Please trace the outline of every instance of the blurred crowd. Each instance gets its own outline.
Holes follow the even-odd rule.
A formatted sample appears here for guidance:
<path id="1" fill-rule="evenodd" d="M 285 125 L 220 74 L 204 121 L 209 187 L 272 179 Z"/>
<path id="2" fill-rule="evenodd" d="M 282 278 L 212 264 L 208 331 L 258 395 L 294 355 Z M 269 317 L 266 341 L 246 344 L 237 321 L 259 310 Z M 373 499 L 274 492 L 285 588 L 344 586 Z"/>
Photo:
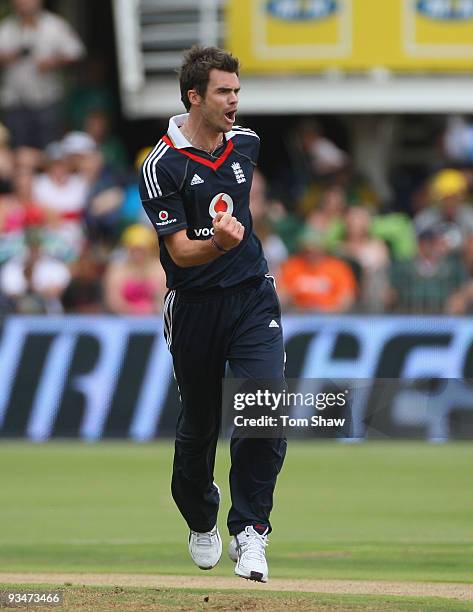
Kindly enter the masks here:
<path id="1" fill-rule="evenodd" d="M 425 169 L 425 174 L 411 192 L 408 205 L 403 209 L 383 196 L 387 190 L 377 181 L 356 169 L 355 160 L 324 136 L 321 127 L 314 121 L 302 120 L 292 134 L 289 153 L 298 169 L 290 178 L 293 194 L 290 205 L 267 197 L 268 187 L 261 175 L 257 175 L 251 203 L 256 224 L 260 231 L 273 273 L 278 280 L 278 288 L 283 308 L 297 311 L 374 313 L 465 314 L 473 310 L 473 205 L 471 199 L 473 184 L 473 125 L 461 117 L 448 117 L 440 139 L 436 162 Z"/>
<path id="2" fill-rule="evenodd" d="M 113 97 L 108 89 L 100 60 L 85 59 L 85 47 L 68 23 L 43 9 L 41 0 L 12 0 L 12 14 L 0 21 L 0 64 L 2 71 L 0 142 L 0 312 L 29 314 L 50 313 L 108 313 L 140 315 L 159 313 L 166 290 L 164 273 L 159 262 L 156 234 L 142 211 L 137 184 L 140 165 L 159 134 L 154 134 L 131 166 L 126 149 L 113 125 Z M 473 124 L 460 117 L 448 117 L 445 122 L 436 162 L 425 167 L 425 175 L 411 192 L 408 205 L 400 208 L 392 199 L 393 189 L 375 162 L 360 164 L 356 154 L 345 150 L 326 136 L 316 120 L 304 119 L 294 126 L 287 138 L 287 154 L 292 163 L 283 181 L 285 189 L 277 189 L 256 169 L 251 192 L 251 207 L 255 230 L 264 245 L 271 273 L 275 277 L 284 311 L 335 313 L 427 313 L 466 314 L 473 309 Z M 62 86 L 64 70 L 75 71 L 75 84 L 66 96 Z M 88 61 L 87 68 L 81 71 L 78 62 Z M 382 146 L 376 157 L 383 157 Z M 80 81 L 85 72 L 87 83 Z"/>
<path id="3" fill-rule="evenodd" d="M 138 156 L 136 168 L 129 168 L 127 150 L 113 130 L 114 101 L 106 80 L 101 59 L 85 58 L 86 51 L 78 35 L 65 20 L 45 10 L 42 0 L 11 0 L 11 14 L 0 21 L 0 65 L 2 69 L 0 144 L 0 312 L 29 314 L 50 313 L 94 313 L 105 312 L 136 315 L 152 314 L 159 311 L 166 291 L 164 274 L 159 262 L 156 235 L 142 214 L 137 184 L 138 172 L 143 156 Z M 75 84 L 66 95 L 63 85 L 66 69 L 74 71 Z"/>

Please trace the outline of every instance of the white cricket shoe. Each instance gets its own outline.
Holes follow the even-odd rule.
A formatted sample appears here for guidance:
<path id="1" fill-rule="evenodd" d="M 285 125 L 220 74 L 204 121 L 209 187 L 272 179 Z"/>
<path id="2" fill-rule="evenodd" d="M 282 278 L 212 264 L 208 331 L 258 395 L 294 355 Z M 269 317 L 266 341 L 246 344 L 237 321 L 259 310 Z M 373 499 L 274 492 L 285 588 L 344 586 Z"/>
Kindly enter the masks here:
<path id="1" fill-rule="evenodd" d="M 238 557 L 237 546 L 236 536 L 232 536 L 232 537 L 229 543 L 228 550 L 228 554 L 230 559 L 235 563 L 238 561 Z"/>
<path id="2" fill-rule="evenodd" d="M 268 540 L 267 535 L 268 529 L 261 535 L 251 526 L 247 526 L 244 530 L 234 537 L 230 544 L 229 551 L 230 558 L 236 561 L 235 574 L 243 578 L 260 582 L 267 582 L 268 578 L 268 567 L 265 555 L 265 549 L 268 544 Z"/>
<path id="3" fill-rule="evenodd" d="M 222 541 L 216 525 L 210 532 L 202 532 L 190 531 L 189 538 L 189 552 L 194 562 L 200 569 L 207 570 L 212 569 L 219 562 L 222 552 Z"/>

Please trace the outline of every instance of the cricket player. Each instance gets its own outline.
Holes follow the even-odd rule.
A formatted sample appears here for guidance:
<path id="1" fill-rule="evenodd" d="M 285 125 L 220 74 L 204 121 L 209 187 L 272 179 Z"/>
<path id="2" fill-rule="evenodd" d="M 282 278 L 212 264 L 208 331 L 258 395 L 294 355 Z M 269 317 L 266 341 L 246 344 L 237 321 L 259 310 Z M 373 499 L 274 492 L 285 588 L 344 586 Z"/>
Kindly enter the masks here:
<path id="1" fill-rule="evenodd" d="M 249 203 L 249 194 L 260 145 L 259 137 L 250 129 L 235 125 L 240 89 L 238 59 L 218 48 L 192 47 L 185 56 L 180 72 L 181 99 L 188 113 L 171 117 L 167 134 L 159 141 L 142 166 L 140 188 L 143 205 L 158 235 L 161 261 L 167 276 L 168 291 L 164 307 L 165 336 L 173 359 L 174 370 L 181 397 L 181 409 L 178 417 L 171 489 L 173 497 L 190 530 L 189 549 L 193 561 L 202 569 L 211 569 L 219 562 L 223 544 L 216 524 L 221 494 L 214 480 L 215 451 L 221 422 L 222 380 L 228 363 L 235 377 L 249 379 L 284 379 L 284 356 L 280 306 L 260 242 L 253 232 Z M 269 573 L 264 549 L 271 529 L 270 516 L 276 479 L 284 461 L 286 442 L 285 438 L 263 439 L 235 437 L 231 439 L 230 489 L 232 502 L 227 522 L 231 540 L 228 553 L 235 562 L 235 575 L 266 583 Z"/>

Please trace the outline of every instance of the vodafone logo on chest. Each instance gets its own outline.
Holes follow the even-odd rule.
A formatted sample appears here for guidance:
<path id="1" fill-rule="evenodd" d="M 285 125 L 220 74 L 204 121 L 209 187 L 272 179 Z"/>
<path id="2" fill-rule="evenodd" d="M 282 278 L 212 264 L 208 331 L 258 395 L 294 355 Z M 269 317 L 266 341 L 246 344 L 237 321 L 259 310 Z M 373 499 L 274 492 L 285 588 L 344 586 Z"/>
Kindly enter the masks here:
<path id="1" fill-rule="evenodd" d="M 160 211 L 158 216 L 159 216 L 160 221 L 165 221 L 167 220 L 169 216 L 168 212 L 164 211 Z"/>
<path id="2" fill-rule="evenodd" d="M 228 194 L 222 193 L 217 193 L 212 200 L 209 207 L 209 213 L 212 218 L 216 217 L 217 213 L 221 212 L 228 213 L 232 214 L 234 207 L 232 198 Z"/>

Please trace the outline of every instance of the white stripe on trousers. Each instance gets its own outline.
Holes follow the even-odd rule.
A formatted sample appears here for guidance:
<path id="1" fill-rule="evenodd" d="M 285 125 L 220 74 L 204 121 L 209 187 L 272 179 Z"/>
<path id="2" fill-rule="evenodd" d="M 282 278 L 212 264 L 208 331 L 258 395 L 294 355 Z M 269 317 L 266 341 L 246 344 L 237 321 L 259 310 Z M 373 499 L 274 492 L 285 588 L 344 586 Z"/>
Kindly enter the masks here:
<path id="1" fill-rule="evenodd" d="M 176 295 L 176 291 L 172 290 L 166 298 L 164 306 L 164 334 L 169 351 L 172 343 L 172 334 L 173 312 L 174 304 Z"/>

